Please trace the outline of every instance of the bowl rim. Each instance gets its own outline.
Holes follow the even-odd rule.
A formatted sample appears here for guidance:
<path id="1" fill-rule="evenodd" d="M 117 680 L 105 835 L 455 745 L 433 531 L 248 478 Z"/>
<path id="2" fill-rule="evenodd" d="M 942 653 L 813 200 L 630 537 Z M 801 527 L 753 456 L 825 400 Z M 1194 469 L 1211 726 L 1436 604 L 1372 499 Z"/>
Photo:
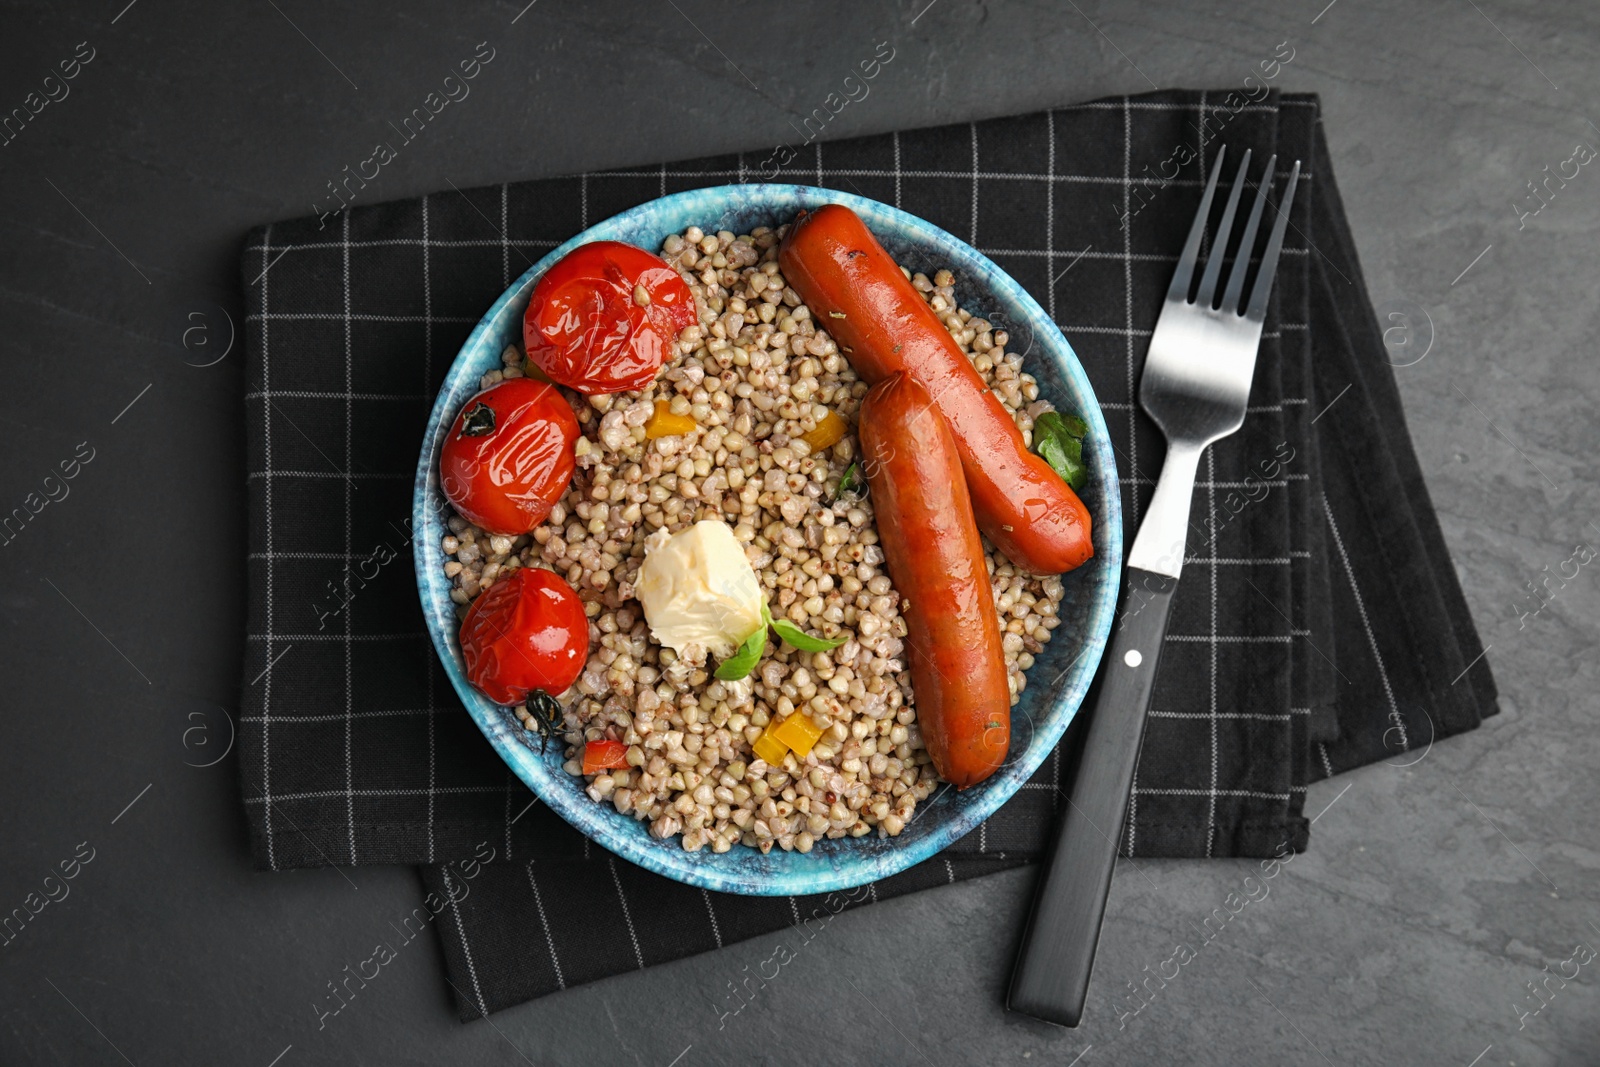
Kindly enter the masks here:
<path id="1" fill-rule="evenodd" d="M 501 759 L 539 799 L 590 840 L 645 869 L 702 889 L 760 896 L 806 895 L 852 888 L 896 874 L 935 855 L 972 830 L 1014 796 L 1054 748 L 1080 708 L 1108 641 L 1120 587 L 1123 547 L 1119 477 L 1101 405 L 1073 347 L 1038 301 L 1002 268 L 966 242 L 922 218 L 880 201 L 823 187 L 785 183 L 744 183 L 692 188 L 645 201 L 597 222 L 549 251 L 510 284 L 490 306 L 454 355 L 436 394 L 422 440 L 413 490 L 413 555 L 420 605 L 433 649 L 460 700 Z M 467 682 L 457 649 L 453 606 L 437 555 L 442 559 L 439 538 L 428 535 L 429 512 L 442 524 L 436 460 L 457 405 L 448 403 L 466 375 L 465 360 L 492 334 L 502 333 L 505 309 L 565 254 L 589 241 L 610 239 L 618 223 L 670 207 L 749 196 L 755 191 L 782 213 L 831 202 L 852 208 L 869 224 L 887 222 L 914 241 L 925 243 L 1001 301 L 1013 304 L 1031 326 L 1034 344 L 1062 353 L 1057 370 L 1088 403 L 1081 414 L 1089 424 L 1090 466 L 1104 482 L 1105 514 L 1094 517 L 1095 553 L 1105 570 L 1090 591 L 1083 648 L 1045 704 L 1025 753 L 996 774 L 1005 778 L 937 830 L 895 846 L 815 868 L 750 872 L 722 868 L 675 842 L 614 832 L 610 820 L 627 817 L 584 793 L 542 788 L 550 770 L 505 721 L 509 717 Z"/>

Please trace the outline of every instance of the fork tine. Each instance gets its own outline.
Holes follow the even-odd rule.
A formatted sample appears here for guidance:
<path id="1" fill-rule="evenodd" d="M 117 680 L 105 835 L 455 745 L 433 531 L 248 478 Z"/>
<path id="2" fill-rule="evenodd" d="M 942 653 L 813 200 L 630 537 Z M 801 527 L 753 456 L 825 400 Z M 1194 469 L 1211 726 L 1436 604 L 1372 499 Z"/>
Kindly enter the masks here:
<path id="1" fill-rule="evenodd" d="M 1227 147 L 1221 146 L 1195 218 L 1183 249 L 1166 299 L 1187 302 L 1188 292 L 1205 226 Z"/>
<path id="2" fill-rule="evenodd" d="M 1302 161 L 1296 160 L 1282 201 L 1277 210 L 1277 216 L 1250 295 L 1247 316 L 1258 321 L 1264 320 L 1267 304 L 1294 198 Z"/>
<path id="3" fill-rule="evenodd" d="M 1276 154 L 1270 157 L 1264 174 L 1258 185 L 1258 191 L 1238 247 L 1235 262 L 1229 276 L 1221 307 L 1231 313 L 1240 313 L 1240 299 L 1259 224 L 1275 172 L 1276 158 Z"/>
<path id="4" fill-rule="evenodd" d="M 1218 227 L 1206 268 L 1196 298 L 1196 304 L 1205 307 L 1211 307 L 1214 301 L 1216 286 L 1227 251 L 1234 217 L 1248 170 L 1252 150 L 1247 149 L 1243 157 Z M 1244 254 L 1249 255 L 1247 247 Z"/>

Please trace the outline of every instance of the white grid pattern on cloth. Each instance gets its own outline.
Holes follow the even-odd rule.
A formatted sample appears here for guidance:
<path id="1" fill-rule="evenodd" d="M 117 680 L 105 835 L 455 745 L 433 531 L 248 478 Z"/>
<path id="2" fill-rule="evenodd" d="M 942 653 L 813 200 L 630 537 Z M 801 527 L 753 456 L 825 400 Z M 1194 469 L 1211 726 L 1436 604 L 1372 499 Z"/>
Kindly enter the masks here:
<path id="1" fill-rule="evenodd" d="M 1290 720 L 1290 713 L 1236 712 L 1219 711 L 1202 713 L 1163 711 L 1153 709 L 1148 712 L 1151 717 L 1190 720 L 1223 720 L 1227 719 L 1284 722 Z"/>
<path id="2" fill-rule="evenodd" d="M 1182 796 L 1213 797 L 1220 796 L 1251 797 L 1265 799 L 1287 799 L 1290 793 L 1255 790 L 1233 789 L 1163 788 L 1144 788 L 1136 791 L 1141 795 L 1158 796 Z"/>
<path id="3" fill-rule="evenodd" d="M 715 942 L 718 948 L 723 947 L 723 941 L 713 902 L 709 892 L 702 887 L 701 892 L 709 918 Z"/>
<path id="4" fill-rule="evenodd" d="M 1197 188 L 1206 184 L 1203 179 L 1168 179 L 1131 176 L 1124 178 L 1086 175 L 960 170 L 909 168 L 900 170 L 900 176 L 906 178 L 949 178 L 966 179 L 976 177 L 984 180 L 1120 186 L 1124 184 Z M 700 168 L 683 170 L 663 168 L 658 172 L 664 184 L 666 177 L 701 178 L 748 178 L 748 169 L 737 167 L 732 169 Z M 892 168 L 828 167 L 820 172 L 822 176 L 846 179 L 853 177 L 891 177 L 897 172 Z M 641 172 L 625 170 L 603 171 L 585 171 L 585 178 L 639 178 Z M 440 246 L 498 245 L 499 241 L 479 239 L 447 242 L 440 242 Z M 415 244 L 417 239 L 385 239 L 382 244 Z M 313 242 L 294 245 L 293 250 L 330 246 Z M 1246 188 L 1256 188 L 1256 180 L 1247 180 Z M 1301 181 L 1310 181 L 1312 176 L 1302 173 Z M 1288 174 L 1287 168 L 1276 171 L 1279 176 Z"/>
<path id="5" fill-rule="evenodd" d="M 269 869 L 277 869 L 271 801 L 270 716 L 274 661 L 272 650 L 273 608 L 273 562 L 272 481 L 269 476 L 264 482 L 266 547 L 267 551 L 266 616 L 267 633 L 265 653 L 267 665 L 263 673 L 262 756 L 262 785 L 263 815 Z M 270 386 L 270 325 L 262 321 L 262 367 L 264 463 L 268 472 L 272 471 L 271 438 L 272 405 L 265 395 Z M 265 229 L 261 247 L 263 266 L 261 278 L 263 310 L 267 309 L 269 298 L 270 241 L 272 228 L 269 224 Z"/>
<path id="6" fill-rule="evenodd" d="M 350 865 L 358 864 L 354 794 L 354 721 L 350 716 L 354 709 L 354 680 L 353 643 L 354 609 L 348 606 L 343 613 L 345 628 L 344 667 L 345 705 L 345 765 Z M 351 288 L 349 231 L 351 215 L 348 211 L 342 214 L 342 258 L 344 318 L 345 422 L 345 454 L 344 471 L 353 471 L 353 402 L 350 397 L 354 383 L 353 324 L 351 318 Z M 344 487 L 344 550 L 348 555 L 353 549 L 353 482 L 347 478 Z M 341 571 L 341 584 L 345 577 Z"/>
<path id="7" fill-rule="evenodd" d="M 1206 845 L 1206 857 L 1212 857 L 1215 842 L 1220 750 L 1218 684 L 1218 596 L 1219 567 L 1214 561 L 1209 566 L 1210 636 L 1208 662 L 1209 708 L 1211 755 L 1210 773 L 1211 779 L 1208 809 L 1208 833 Z M 1208 447 L 1205 454 L 1209 483 L 1206 488 L 1209 528 L 1216 529 L 1215 451 Z"/>
<path id="8" fill-rule="evenodd" d="M 248 641 L 268 641 L 272 639 L 300 641 L 332 641 L 373 642 L 417 640 L 425 640 L 426 636 L 411 632 L 372 634 L 352 634 L 348 636 L 337 634 L 306 632 L 308 633 L 279 633 L 275 635 L 264 633 L 252 633 L 245 635 Z"/>
<path id="9" fill-rule="evenodd" d="M 1292 641 L 1292 634 L 1274 635 L 1257 635 L 1189 634 L 1168 634 L 1164 638 L 1167 642 L 1214 644 L 1245 644 L 1276 643 L 1287 644 Z"/>
<path id="10" fill-rule="evenodd" d="M 1123 104 L 1124 136 L 1123 166 L 1123 218 L 1127 220 L 1123 227 L 1124 252 L 1129 258 L 1124 261 L 1125 317 L 1123 332 L 1125 343 L 1129 455 L 1130 475 L 1138 475 L 1137 422 L 1139 411 L 1135 402 L 1133 339 L 1136 333 L 1133 324 L 1133 287 L 1131 270 L 1132 238 L 1131 187 L 1130 181 L 1132 132 L 1130 102 L 1124 97 Z M 1137 760 L 1135 765 L 1125 819 L 1126 833 L 1125 853 L 1131 858 L 1136 854 L 1137 838 L 1139 782 Z M 1137 488 L 1129 493 L 1128 528 L 1136 531 L 1139 524 L 1139 504 Z M 1053 268 L 1053 258 L 1048 261 Z"/>
<path id="11" fill-rule="evenodd" d="M 447 866 L 442 872 L 447 889 L 451 890 L 447 895 L 459 935 L 459 940 L 465 955 L 469 976 L 480 1013 L 486 1018 L 489 1012 L 478 977 L 476 965 L 473 959 L 470 940 L 462 920 L 458 898 L 453 891 L 454 881 Z"/>
<path id="12" fill-rule="evenodd" d="M 511 814 L 512 799 L 520 782 L 508 767 L 506 771 L 506 780 L 504 806 L 504 812 L 505 824 L 504 828 L 506 856 L 508 860 L 512 858 L 512 830 L 513 818 Z"/>
<path id="13" fill-rule="evenodd" d="M 1149 336 L 1153 334 L 1153 328 L 1139 328 L 1131 330 L 1121 327 L 1098 325 L 1074 324 L 1058 324 L 1064 334 L 1101 334 L 1121 336 L 1130 333 L 1139 336 Z M 1274 340 L 1279 338 L 1279 329 L 1305 329 L 1304 324 L 1281 324 L 1278 330 L 1267 330 L 1262 333 L 1262 340 Z M 1285 397 L 1278 401 L 1279 404 L 1305 404 L 1307 399 Z M 1125 406 L 1122 402 L 1113 402 L 1118 405 Z"/>
<path id="14" fill-rule="evenodd" d="M 638 964 L 638 968 L 642 970 L 646 965 L 641 946 L 633 920 L 626 893 L 623 888 L 620 876 L 617 870 L 615 857 L 608 854 L 607 860 L 628 932 Z"/>
<path id="15" fill-rule="evenodd" d="M 443 321 L 474 325 L 479 319 L 469 316 L 442 316 L 438 317 L 394 314 L 313 312 L 269 313 L 248 313 L 246 321 L 280 320 L 285 321 L 305 321 L 415 323 Z M 351 247 L 371 247 L 364 242 L 352 242 Z"/>
<path id="16" fill-rule="evenodd" d="M 1129 179 L 1131 168 L 1132 137 L 1131 102 L 1124 97 L 1123 106 L 1124 131 L 1122 179 L 1123 203 L 1123 218 L 1130 220 L 1122 228 L 1124 243 L 1123 273 L 1125 294 L 1125 327 L 1126 394 L 1129 398 L 1128 439 L 1130 471 L 1138 473 L 1137 413 L 1131 405 L 1136 396 L 1135 383 L 1135 358 L 1133 345 L 1134 291 L 1132 273 L 1132 254 L 1131 186 Z M 1137 530 L 1140 518 L 1138 493 L 1129 493 L 1128 528 Z M 1130 814 L 1130 855 L 1132 850 L 1133 832 L 1131 826 L 1133 819 Z"/>
<path id="17" fill-rule="evenodd" d="M 1204 643 L 1207 647 L 1207 711 L 1190 717 L 1208 720 L 1210 757 L 1208 788 L 1191 794 L 1207 797 L 1205 855 L 1213 855 L 1217 833 L 1216 800 L 1227 791 L 1219 790 L 1221 737 L 1218 723 L 1235 715 L 1221 709 L 1219 687 L 1219 648 L 1229 643 L 1289 643 L 1291 636 L 1238 637 L 1219 633 L 1220 567 L 1229 566 L 1292 565 L 1292 556 L 1224 557 L 1213 543 L 1209 554 L 1185 560 L 1206 568 L 1209 624 L 1206 635 L 1167 634 L 1167 640 L 1177 643 Z M 1137 486 L 1155 484 L 1156 479 L 1138 467 L 1138 405 L 1131 400 L 1135 395 L 1134 336 L 1149 336 L 1154 330 L 1133 326 L 1133 262 L 1178 258 L 1132 252 L 1133 218 L 1131 211 L 1131 189 L 1139 182 L 1131 176 L 1132 102 L 1122 100 L 1123 135 L 1123 254 L 1084 252 L 1085 256 L 1123 260 L 1125 322 L 1121 328 L 1092 327 L 1079 332 L 1119 334 L 1125 338 L 1126 380 L 1129 402 L 1102 402 L 1103 409 L 1128 412 L 1128 456 L 1130 472 L 1122 479 L 1136 487 L 1130 495 L 1128 530 L 1137 530 L 1140 504 Z M 1195 485 L 1204 491 L 1209 531 L 1218 531 L 1216 491 L 1220 488 L 1245 488 L 1244 483 L 1217 478 L 1215 449 L 1205 450 L 1206 476 Z M 1125 854 L 1135 856 L 1138 838 L 1139 795 L 1160 795 L 1140 786 L 1137 766 L 1125 821 Z M 1210 165 L 1206 157 L 1206 137 L 1202 134 L 1196 145 L 1200 177 L 1187 184 L 1203 185 Z M 1202 91 L 1195 107 L 1195 131 L 1204 130 L 1208 107 L 1207 95 Z M 1288 724 L 1288 713 L 1252 720 Z M 1053 279 L 1053 245 L 1048 245 L 1043 254 Z M 1253 188 L 1284 173 L 1280 171 L 1245 184 Z M 1273 330 L 1263 336 L 1263 344 L 1276 341 L 1281 331 Z M 1282 412 L 1283 400 L 1272 404 L 1251 406 Z M 1208 229 L 1202 240 L 1202 255 L 1206 254 L 1211 235 Z M 1288 486 L 1290 477 L 1274 479 L 1275 487 Z M 1045 175 L 1054 184 L 1053 164 Z M 1181 713 L 1167 713 L 1167 717 L 1179 718 Z"/>
<path id="18" fill-rule="evenodd" d="M 541 894 L 534 872 L 535 861 L 529 861 L 526 865 L 527 874 L 542 929 L 549 952 L 559 989 L 566 989 L 566 983 Z M 465 935 L 462 942 L 466 941 Z"/>
<path id="19" fill-rule="evenodd" d="M 462 785 L 437 787 L 433 789 L 414 788 L 360 789 L 350 790 L 342 789 L 281 793 L 272 798 L 274 803 L 287 801 L 309 799 L 342 798 L 352 796 L 371 797 L 392 796 L 390 797 L 473 794 L 501 794 L 504 788 L 499 785 Z M 246 798 L 246 803 L 251 805 L 264 803 L 264 798 Z M 344 721 L 344 716 L 337 716 L 335 721 Z"/>
<path id="20" fill-rule="evenodd" d="M 969 122 L 968 126 L 971 145 L 971 155 L 972 159 L 971 176 L 972 185 L 970 210 L 971 214 L 970 232 L 968 243 L 974 247 L 979 247 L 978 234 L 980 175 L 977 122 Z"/>
<path id="21" fill-rule="evenodd" d="M 899 131 L 895 131 L 892 135 L 894 189 L 894 206 L 899 209 L 902 204 L 902 186 L 903 174 L 901 158 L 901 145 Z"/>
<path id="22" fill-rule="evenodd" d="M 1076 258 L 1122 262 L 1165 263 L 1176 264 L 1181 256 L 1177 253 L 1120 253 L 1087 251 L 1073 254 Z M 984 247 L 974 244 L 985 254 L 991 256 L 1006 256 L 1022 258 L 1043 258 L 1046 254 L 1045 250 L 1002 247 Z M 1287 245 L 1281 250 L 1281 255 L 1304 256 L 1309 254 L 1309 250 L 1292 248 Z"/>
<path id="23" fill-rule="evenodd" d="M 373 247 L 427 245 L 434 248 L 500 247 L 504 242 L 499 238 L 488 238 L 429 240 L 425 238 L 375 238 L 353 242 L 352 247 Z M 343 248 L 343 242 L 301 242 L 275 246 L 275 250 L 280 253 L 309 250 Z M 548 239 L 526 239 L 518 241 L 518 245 L 553 248 L 561 242 Z M 246 252 L 259 250 L 262 246 L 250 245 L 245 247 Z"/>
<path id="24" fill-rule="evenodd" d="M 1366 605 L 1353 571 L 1338 524 L 1324 494 L 1320 499 L 1327 524 L 1327 528 L 1358 610 L 1361 621 L 1389 707 L 1389 717 L 1399 731 L 1402 751 L 1409 751 L 1409 740 L 1390 680 L 1389 673 L 1369 619 Z"/>
<path id="25" fill-rule="evenodd" d="M 333 471 L 279 470 L 272 472 L 256 472 L 247 476 L 247 481 L 266 480 L 281 478 L 310 479 L 335 479 L 348 482 L 357 479 L 398 481 L 409 480 L 411 476 L 396 472 L 356 472 L 349 474 Z M 297 557 L 295 553 L 276 553 L 273 557 L 280 559 Z M 246 558 L 266 558 L 265 554 L 253 553 Z M 342 558 L 356 558 L 353 554 L 343 553 L 338 555 Z"/>
<path id="26" fill-rule="evenodd" d="M 284 398 L 289 399 L 342 399 L 345 393 L 311 390 L 258 390 L 245 393 L 243 400 Z M 432 395 L 356 391 L 351 394 L 352 399 L 363 400 L 420 402 L 433 400 Z M 250 472 L 249 477 L 254 478 L 272 471 Z"/>
<path id="27" fill-rule="evenodd" d="M 1209 572 L 1209 590 L 1210 638 L 1208 645 L 1208 705 L 1210 760 L 1210 778 L 1205 856 L 1213 856 L 1215 840 L 1217 788 L 1220 756 L 1219 739 L 1217 668 L 1218 643 L 1217 610 L 1217 568 L 1212 566 Z M 1207 484 L 1208 529 L 1216 531 L 1215 487 Z M 1205 140 L 1203 136 L 1197 144 L 1201 176 L 1208 175 Z M 1207 482 L 1215 482 L 1215 452 L 1208 447 L 1205 454 L 1207 465 Z M 1197 127 L 1204 128 L 1207 93 L 1201 92 L 1199 99 Z M 1206 256 L 1209 233 L 1207 228 L 1201 234 L 1201 254 Z"/>
<path id="28" fill-rule="evenodd" d="M 416 709 L 382 709 L 362 710 L 353 712 L 351 717 L 356 719 L 367 718 L 418 716 L 434 716 L 450 713 L 443 709 L 431 708 L 420 708 Z M 283 723 L 343 721 L 344 716 L 340 714 L 314 715 L 295 715 L 273 714 L 270 721 Z M 240 715 L 239 722 L 267 722 L 267 716 Z"/>
<path id="29" fill-rule="evenodd" d="M 1046 196 L 1045 251 L 1047 276 L 1050 280 L 1046 291 L 1046 311 L 1052 323 L 1058 321 L 1056 311 L 1055 281 L 1057 277 L 1054 265 L 1056 256 L 1054 239 L 1055 217 L 1053 190 L 1056 160 L 1055 131 L 1055 114 L 1053 110 L 1046 113 L 1046 173 L 1050 191 Z"/>
<path id="30" fill-rule="evenodd" d="M 1303 404 L 1303 399 L 1287 398 L 1272 404 L 1251 405 L 1247 406 L 1247 414 L 1281 414 L 1286 407 Z M 1102 403 L 1101 407 L 1115 410 L 1126 410 L 1133 405 L 1125 402 L 1111 401 Z M 1270 337 L 1263 337 L 1267 340 L 1275 339 Z M 1299 477 L 1304 478 L 1309 476 L 1301 475 Z"/>

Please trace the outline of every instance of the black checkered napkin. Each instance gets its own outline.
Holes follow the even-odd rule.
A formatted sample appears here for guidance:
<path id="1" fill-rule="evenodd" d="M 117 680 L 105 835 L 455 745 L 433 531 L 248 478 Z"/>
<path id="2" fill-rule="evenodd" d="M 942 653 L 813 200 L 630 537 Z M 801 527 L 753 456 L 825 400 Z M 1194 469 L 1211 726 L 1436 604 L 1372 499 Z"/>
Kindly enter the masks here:
<path id="1" fill-rule="evenodd" d="M 1294 159 L 1304 162 L 1243 430 L 1212 447 L 1202 464 L 1189 545 L 1122 844 L 1134 856 L 1258 856 L 1307 843 L 1306 782 L 1472 727 L 1494 708 L 1494 690 L 1418 469 L 1327 158 L 1315 97 L 1175 92 L 1101 101 L 1020 117 L 801 147 L 781 177 L 888 201 L 969 240 L 1031 290 L 1073 343 L 1101 402 L 1120 466 L 1126 531 L 1132 537 L 1162 464 L 1163 439 L 1135 405 L 1141 362 L 1179 249 L 1219 146 L 1254 152 L 1254 175 L 1276 151 L 1275 203 Z M 446 684 L 423 630 L 409 553 L 411 481 L 421 431 L 443 372 L 483 310 L 533 261 L 589 224 L 667 192 L 757 178 L 764 152 L 449 193 L 266 227 L 251 234 L 242 261 L 248 311 L 249 628 L 239 758 L 254 855 L 264 867 L 413 862 L 449 906 L 439 922 L 451 982 L 468 1017 L 605 975 L 691 954 L 837 910 L 839 899 L 742 899 L 683 887 L 614 859 L 539 806 L 493 754 Z M 1036 855 L 1059 813 L 1074 754 L 1070 738 L 1003 810 L 937 858 L 850 897 L 850 905 L 1011 866 Z M 455 862 L 481 856 L 495 850 L 467 884 Z"/>

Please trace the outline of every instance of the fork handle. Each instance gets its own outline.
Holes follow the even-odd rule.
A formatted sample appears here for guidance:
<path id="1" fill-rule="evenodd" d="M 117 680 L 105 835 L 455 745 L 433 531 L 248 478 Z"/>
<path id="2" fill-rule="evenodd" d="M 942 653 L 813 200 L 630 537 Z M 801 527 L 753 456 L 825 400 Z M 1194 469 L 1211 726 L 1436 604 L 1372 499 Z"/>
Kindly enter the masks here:
<path id="1" fill-rule="evenodd" d="M 1190 530 L 1189 518 L 1199 462 L 1205 446 L 1191 440 L 1170 443 L 1155 490 L 1128 554 L 1127 565 L 1130 570 L 1141 569 L 1176 578 L 1180 575 Z"/>
<path id="2" fill-rule="evenodd" d="M 1066 813 L 1060 822 L 1055 847 L 1036 887 L 1033 906 L 1012 980 L 1006 1007 L 1059 1025 L 1076 1027 L 1082 1014 L 1161 649 L 1177 578 L 1132 567 L 1127 570 L 1120 622 L 1107 650 L 1097 692 L 1092 701 L 1087 737 Z"/>

